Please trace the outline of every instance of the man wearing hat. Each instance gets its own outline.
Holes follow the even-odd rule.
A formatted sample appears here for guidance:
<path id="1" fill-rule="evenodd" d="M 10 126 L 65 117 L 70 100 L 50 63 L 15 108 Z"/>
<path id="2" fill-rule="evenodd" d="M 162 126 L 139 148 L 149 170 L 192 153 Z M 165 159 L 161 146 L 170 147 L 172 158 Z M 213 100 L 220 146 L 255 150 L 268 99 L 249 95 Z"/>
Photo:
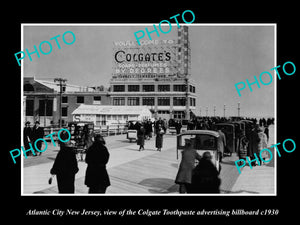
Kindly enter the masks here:
<path id="1" fill-rule="evenodd" d="M 32 130 L 30 126 L 30 122 L 28 120 L 25 124 L 25 126 L 23 130 L 23 141 L 24 147 L 26 150 L 30 148 L 29 143 L 31 142 L 32 136 Z M 30 150 L 27 154 L 27 155 L 31 155 L 32 153 Z"/>
<path id="2" fill-rule="evenodd" d="M 36 121 L 34 126 L 32 130 L 32 145 L 34 148 L 34 144 L 37 139 L 45 137 L 44 136 L 44 130 L 40 125 L 39 121 Z M 37 142 L 36 146 L 40 151 L 42 147 L 42 143 L 40 140 L 39 142 Z M 41 152 L 39 152 L 39 155 L 41 155 Z"/>

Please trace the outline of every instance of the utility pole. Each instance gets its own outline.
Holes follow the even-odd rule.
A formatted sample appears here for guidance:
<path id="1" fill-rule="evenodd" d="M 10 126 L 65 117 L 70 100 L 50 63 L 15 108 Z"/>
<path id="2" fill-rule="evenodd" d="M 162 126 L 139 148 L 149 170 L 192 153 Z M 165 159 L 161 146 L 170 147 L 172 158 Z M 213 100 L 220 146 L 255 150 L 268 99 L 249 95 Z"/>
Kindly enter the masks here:
<path id="1" fill-rule="evenodd" d="M 61 129 L 62 125 L 62 94 L 64 91 L 63 92 L 63 87 L 67 86 L 66 85 L 66 81 L 68 80 L 61 78 L 56 78 L 55 77 L 54 82 L 56 82 L 59 87 L 60 85 L 60 90 L 59 92 L 60 96 L 59 105 L 59 126 Z"/>
<path id="2" fill-rule="evenodd" d="M 186 106 L 186 118 L 184 119 L 190 120 L 190 112 L 189 108 L 190 110 L 189 97 L 189 87 L 188 78 L 185 78 L 185 90 Z"/>

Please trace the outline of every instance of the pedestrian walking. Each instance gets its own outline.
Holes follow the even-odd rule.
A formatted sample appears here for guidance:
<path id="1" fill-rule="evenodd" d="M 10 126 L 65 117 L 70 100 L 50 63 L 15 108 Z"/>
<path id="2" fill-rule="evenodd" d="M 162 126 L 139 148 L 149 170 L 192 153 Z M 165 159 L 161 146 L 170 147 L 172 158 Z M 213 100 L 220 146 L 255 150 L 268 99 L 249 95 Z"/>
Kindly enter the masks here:
<path id="1" fill-rule="evenodd" d="M 195 167 L 195 159 L 199 160 L 202 158 L 201 157 L 193 147 L 191 141 L 187 139 L 185 145 L 184 149 L 182 152 L 182 157 L 178 172 L 175 181 L 176 184 L 179 184 L 179 193 L 188 193 L 189 191 L 189 186 L 191 185 L 192 181 L 192 174 L 193 170 Z"/>
<path id="2" fill-rule="evenodd" d="M 260 159 L 260 165 L 262 165 L 266 158 L 269 158 L 269 156 L 267 152 L 268 151 L 263 151 L 263 154 L 261 154 L 260 153 L 261 150 L 267 148 L 267 136 L 264 132 L 264 131 L 263 127 L 259 127 L 258 130 L 259 143 L 258 144 L 258 153 L 259 155 L 258 154 L 259 159 Z M 261 157 L 259 157 L 260 156 L 261 155 Z"/>
<path id="3" fill-rule="evenodd" d="M 156 145 L 157 151 L 161 151 L 161 149 L 163 146 L 163 136 L 165 133 L 165 131 L 161 124 L 159 124 L 158 127 L 156 135 Z"/>
<path id="4" fill-rule="evenodd" d="M 247 151 L 247 147 L 248 149 L 249 142 L 245 135 L 243 134 L 241 134 L 240 141 L 239 150 L 238 148 L 238 153 L 239 159 L 242 159 L 246 161 Z M 239 161 L 239 165 L 241 165 L 241 163 L 243 162 Z"/>
<path id="5" fill-rule="evenodd" d="M 221 129 L 218 129 L 217 132 L 219 133 L 218 142 L 218 147 L 219 161 L 222 162 L 223 154 L 224 156 L 224 151 L 226 144 L 226 139 L 225 135 Z"/>
<path id="6" fill-rule="evenodd" d="M 139 147 L 139 151 L 144 150 L 145 138 L 145 129 L 143 125 L 142 124 L 137 132 L 137 145 L 141 146 Z"/>
<path id="7" fill-rule="evenodd" d="M 108 163 L 109 157 L 109 153 L 105 145 L 105 143 L 103 137 L 99 134 L 95 135 L 95 140 L 91 147 L 87 150 L 85 160 L 87 164 L 87 166 L 85 178 L 85 183 L 89 188 L 89 193 L 105 193 L 108 186 L 110 186 L 110 181 L 109 176 L 106 169 L 106 164 Z"/>
<path id="8" fill-rule="evenodd" d="M 84 136 L 84 140 L 85 148 L 87 149 L 92 145 L 94 141 L 94 137 L 95 135 L 92 129 L 90 129 L 86 128 L 86 131 Z"/>
<path id="9" fill-rule="evenodd" d="M 258 129 L 257 125 L 254 125 L 254 126 L 250 132 L 249 137 L 249 142 L 247 155 L 250 157 L 251 161 L 255 159 L 254 153 L 256 154 L 259 159 L 258 150 L 258 144 L 260 140 L 259 135 L 258 137 L 257 129 Z M 256 162 L 254 161 L 255 162 L 251 162 L 251 166 L 256 166 Z"/>
<path id="10" fill-rule="evenodd" d="M 174 122 L 176 123 L 175 124 L 176 134 L 180 134 L 182 126 L 180 121 L 178 120 Z"/>
<path id="11" fill-rule="evenodd" d="M 267 139 L 267 145 L 269 141 L 269 126 L 268 122 L 264 130 L 265 135 L 266 133 Z"/>
<path id="12" fill-rule="evenodd" d="M 147 132 L 148 139 L 151 139 L 152 137 L 153 130 L 152 126 L 152 122 L 150 118 L 147 122 L 146 120 L 147 130 L 146 128 Z"/>
<path id="13" fill-rule="evenodd" d="M 31 143 L 33 147 L 36 140 L 44 137 L 44 130 L 40 125 L 39 121 L 36 121 L 34 126 L 32 130 L 32 141 Z M 36 143 L 36 147 L 40 150 L 42 149 L 42 142 L 40 141 Z M 39 152 L 39 155 L 43 154 L 41 153 L 43 152 Z"/>
<path id="14" fill-rule="evenodd" d="M 211 160 L 212 158 L 210 152 L 204 152 L 202 158 L 200 159 L 198 164 L 193 171 L 192 180 L 190 187 L 188 190 L 189 192 L 187 193 L 220 193 L 219 187 L 221 183 L 221 181 L 219 177 L 218 178 L 219 173 L 217 169 Z"/>
<path id="15" fill-rule="evenodd" d="M 25 126 L 23 130 L 23 143 L 26 150 L 29 149 L 30 149 L 29 143 L 31 143 L 32 135 L 32 130 L 30 126 L 30 122 L 28 120 L 25 124 Z M 26 154 L 28 155 L 32 155 L 32 152 L 30 151 Z"/>
<path id="16" fill-rule="evenodd" d="M 59 193 L 74 193 L 75 191 L 75 175 L 79 170 L 76 155 L 73 149 L 70 145 L 66 143 L 60 142 L 60 150 L 57 155 L 52 168 L 51 168 L 50 172 L 52 175 L 56 175 L 58 190 Z M 61 138 L 63 135 L 64 130 L 61 135 Z"/>

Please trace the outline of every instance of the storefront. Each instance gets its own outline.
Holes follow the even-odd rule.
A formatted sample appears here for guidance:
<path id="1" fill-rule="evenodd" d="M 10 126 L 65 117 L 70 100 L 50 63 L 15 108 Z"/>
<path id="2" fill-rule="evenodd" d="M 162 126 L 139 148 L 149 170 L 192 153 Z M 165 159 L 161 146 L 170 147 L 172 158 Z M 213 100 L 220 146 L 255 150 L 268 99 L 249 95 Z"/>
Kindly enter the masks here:
<path id="1" fill-rule="evenodd" d="M 89 105 L 81 104 L 78 108 L 74 110 L 72 114 L 73 116 L 73 121 L 90 121 L 94 123 L 96 128 L 101 128 L 109 126 L 109 127 L 116 126 L 122 127 L 125 126 L 127 121 L 137 120 L 141 121 L 152 118 L 152 115 L 149 109 L 145 106 L 134 106 L 130 107 L 126 106 L 121 106 L 99 105 Z"/>

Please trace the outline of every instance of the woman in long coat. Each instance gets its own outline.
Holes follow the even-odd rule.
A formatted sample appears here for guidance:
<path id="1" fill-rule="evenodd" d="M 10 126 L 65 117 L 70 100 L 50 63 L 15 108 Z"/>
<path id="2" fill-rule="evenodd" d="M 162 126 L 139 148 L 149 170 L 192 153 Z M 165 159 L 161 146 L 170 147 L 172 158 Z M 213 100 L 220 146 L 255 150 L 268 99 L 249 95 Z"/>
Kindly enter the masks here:
<path id="1" fill-rule="evenodd" d="M 143 125 L 142 125 L 137 132 L 137 145 L 139 145 L 140 146 L 139 151 L 144 150 L 145 138 L 145 129 Z"/>
<path id="2" fill-rule="evenodd" d="M 78 171 L 78 165 L 75 153 L 72 148 L 67 146 L 63 145 L 57 155 L 52 168 L 50 171 L 51 174 L 56 176 L 58 187 L 59 194 L 60 193 L 73 193 L 75 192 L 75 188 L 74 184 L 75 180 L 75 175 Z"/>
<path id="3" fill-rule="evenodd" d="M 109 153 L 107 149 L 104 144 L 106 144 L 101 136 L 102 135 L 96 135 L 95 140 L 91 147 L 87 150 L 85 160 L 88 165 L 87 167 L 85 179 L 85 183 L 89 188 L 89 193 L 105 193 L 108 186 L 110 186 L 110 181 L 106 168 L 106 164 L 108 163 L 109 157 Z"/>
<path id="4" fill-rule="evenodd" d="M 186 142 L 185 148 L 182 152 L 182 157 L 178 172 L 175 181 L 175 183 L 180 185 L 179 188 L 179 193 L 187 193 L 190 185 L 191 185 L 192 181 L 192 174 L 193 170 L 195 167 L 195 161 L 196 159 L 200 160 L 201 156 L 198 154 L 196 150 L 192 148 L 192 146 L 191 142 Z"/>
<path id="5" fill-rule="evenodd" d="M 204 152 L 201 159 L 200 159 L 198 164 L 195 168 L 193 172 L 192 181 L 192 183 L 189 188 L 188 193 L 220 193 L 219 187 L 221 182 L 220 178 L 218 177 L 219 173 L 219 172 L 211 160 L 212 156 L 211 156 L 210 152 Z"/>
<path id="6" fill-rule="evenodd" d="M 159 124 L 158 127 L 156 135 L 156 143 L 155 141 L 156 145 L 157 151 L 161 151 L 161 149 L 163 146 L 163 136 L 165 132 L 165 131 L 162 126 L 163 125 Z"/>

